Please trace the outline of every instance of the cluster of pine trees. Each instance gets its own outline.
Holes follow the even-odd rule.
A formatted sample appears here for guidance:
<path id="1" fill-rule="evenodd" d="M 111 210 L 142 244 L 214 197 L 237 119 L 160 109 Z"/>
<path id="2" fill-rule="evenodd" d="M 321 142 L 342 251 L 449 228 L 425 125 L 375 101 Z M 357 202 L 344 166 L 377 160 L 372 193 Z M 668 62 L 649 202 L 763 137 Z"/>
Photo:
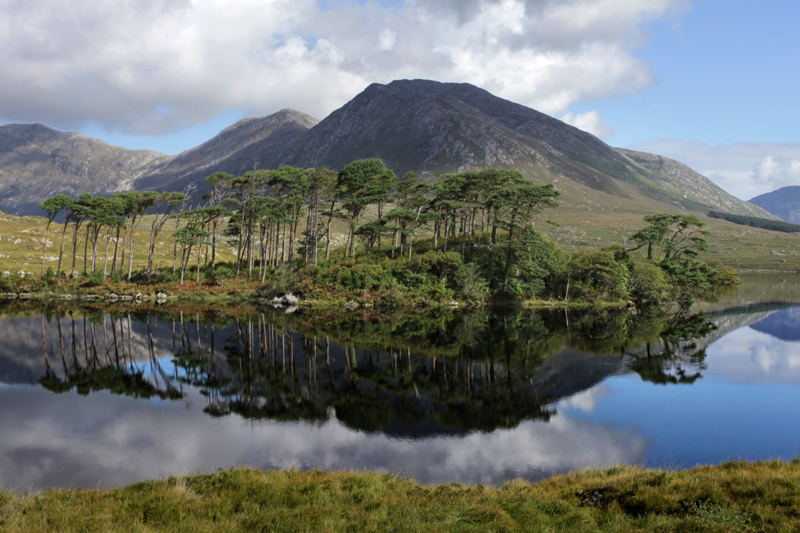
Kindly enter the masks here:
<path id="1" fill-rule="evenodd" d="M 215 268 L 217 235 L 222 231 L 237 240 L 236 274 L 258 268 L 259 280 L 265 281 L 268 268 L 284 265 L 293 270 L 299 249 L 304 254 L 305 264 L 316 264 L 321 253 L 330 258 L 333 220 L 345 221 L 348 229 L 344 249 L 345 258 L 354 256 L 357 238 L 369 253 L 391 238 L 393 251 L 411 258 L 414 238 L 423 227 L 433 233 L 433 247 L 447 251 L 448 242 L 459 242 L 462 253 L 474 246 L 479 237 L 488 234 L 489 245 L 518 240 L 532 229 L 536 214 L 545 206 L 554 206 L 558 192 L 550 185 L 532 184 L 517 171 L 490 169 L 442 175 L 434 185 L 428 184 L 414 171 L 398 179 L 378 158 L 355 161 L 337 173 L 329 169 L 284 167 L 274 170 L 255 170 L 238 177 L 221 172 L 205 178 L 209 189 L 202 205 L 192 208 L 191 192 L 127 192 L 105 198 L 84 193 L 76 199 L 59 193 L 41 204 L 48 217 L 42 263 L 44 277 L 47 242 L 52 222 L 63 212 L 64 220 L 57 271 L 61 271 L 67 232 L 72 229 L 72 273 L 76 267 L 76 255 L 81 228 L 85 229 L 83 271 L 87 271 L 91 243 L 91 271 L 97 268 L 97 243 L 104 237 L 103 274 L 123 277 L 132 275 L 134 233 L 146 214 L 150 216 L 147 279 L 152 280 L 154 254 L 158 236 L 170 219 L 175 219 L 173 269 L 180 269 L 182 283 L 189 262 L 196 260 L 198 282 L 202 252 L 210 250 L 212 275 Z M 305 217 L 303 234 L 297 230 Z M 508 258 L 513 254 L 509 245 Z"/>
<path id="2" fill-rule="evenodd" d="M 378 159 L 362 159 L 346 165 L 338 173 L 326 168 L 296 168 L 287 166 L 273 170 L 255 170 L 238 177 L 219 172 L 206 178 L 207 192 L 199 206 L 191 200 L 191 192 L 127 192 L 106 199 L 85 193 L 76 199 L 60 194 L 40 204 L 48 216 L 46 240 L 56 216 L 65 213 L 58 267 L 60 273 L 67 233 L 71 227 L 73 274 L 81 227 L 84 231 L 84 273 L 91 254 L 91 269 L 100 278 L 97 247 L 105 239 L 102 275 L 132 276 L 135 231 L 143 220 L 148 220 L 149 234 L 146 280 L 152 281 L 154 256 L 158 238 L 170 220 L 173 239 L 173 276 L 179 271 L 182 284 L 189 264 L 196 264 L 196 282 L 200 282 L 201 262 L 205 256 L 210 278 L 245 274 L 251 279 L 272 282 L 263 289 L 328 294 L 383 292 L 391 299 L 404 295 L 444 298 L 456 296 L 478 301 L 498 294 L 590 300 L 629 299 L 644 307 L 660 307 L 676 301 L 689 304 L 692 291 L 735 280 L 724 269 L 699 258 L 707 248 L 705 224 L 692 215 L 656 214 L 644 218 L 650 224 L 630 237 L 638 245 L 579 251 L 568 259 L 556 244 L 546 239 L 535 228 L 536 217 L 544 208 L 557 206 L 558 193 L 551 184 L 534 184 L 514 170 L 487 169 L 446 174 L 429 184 L 412 171 L 399 178 Z M 215 273 L 218 234 L 235 243 L 235 275 L 232 263 Z M 340 248 L 341 260 L 320 262 L 320 256 L 330 260 L 336 219 L 348 230 Z M 425 231 L 425 250 L 412 257 L 415 237 Z M 364 253 L 356 257 L 356 241 L 362 242 Z M 646 247 L 646 258 L 629 252 Z M 46 243 L 41 264 L 45 275 Z M 295 268 L 301 257 L 304 269 Z"/>

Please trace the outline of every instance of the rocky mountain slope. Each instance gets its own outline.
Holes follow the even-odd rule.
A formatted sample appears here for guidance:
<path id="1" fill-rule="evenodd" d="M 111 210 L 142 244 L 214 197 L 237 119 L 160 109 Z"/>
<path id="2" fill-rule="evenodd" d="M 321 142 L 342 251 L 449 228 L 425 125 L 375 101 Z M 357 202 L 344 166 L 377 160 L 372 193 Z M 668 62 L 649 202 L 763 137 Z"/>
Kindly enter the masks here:
<path id="1" fill-rule="evenodd" d="M 204 177 L 219 171 L 239 175 L 254 168 L 275 168 L 287 164 L 306 167 L 326 165 L 335 170 L 359 158 L 379 157 L 398 175 L 413 170 L 431 178 L 442 173 L 487 167 L 514 168 L 536 182 L 554 182 L 562 192 L 561 205 L 585 209 L 598 206 L 640 212 L 683 209 L 703 213 L 711 209 L 739 214 L 770 217 L 765 211 L 732 197 L 684 165 L 655 155 L 614 149 L 592 135 L 532 109 L 502 99 L 472 85 L 418 80 L 399 80 L 386 85 L 374 84 L 320 122 L 297 111 L 285 110 L 268 117 L 242 120 L 202 145 L 170 158 L 153 152 L 100 150 L 100 146 L 111 148 L 97 140 L 91 149 L 77 149 L 78 139 L 88 145 L 92 139 L 50 131 L 50 145 L 19 142 L 41 126 L 9 126 L 5 137 L 0 137 L 0 210 L 14 214 L 41 214 L 34 207 L 57 192 L 90 192 L 104 194 L 127 189 L 182 190 L 189 182 L 201 184 Z M 38 183 L 21 194 L 18 188 L 35 176 Z M 27 197 L 25 203 L 14 197 Z"/>
<path id="2" fill-rule="evenodd" d="M 656 181 L 666 194 L 680 202 L 691 204 L 696 204 L 699 209 L 708 206 L 716 205 L 719 211 L 750 216 L 772 218 L 756 205 L 742 201 L 728 193 L 706 178 L 682 163 L 662 156 L 617 148 L 617 152 L 627 157 L 639 165 L 649 170 L 651 175 Z"/>
<path id="3" fill-rule="evenodd" d="M 154 165 L 166 159 L 166 155 L 146 150 L 130 150 L 112 146 L 100 140 L 75 133 L 63 133 L 39 124 L 29 125 L 12 124 L 0 126 L 0 210 L 12 214 L 42 214 L 38 207 L 42 201 L 58 193 L 62 193 L 75 196 L 85 192 L 100 195 L 110 195 L 116 192 L 130 190 L 135 179 L 144 174 Z"/>
<path id="4" fill-rule="evenodd" d="M 202 145 L 166 159 L 154 165 L 136 181 L 136 188 L 140 190 L 160 189 L 181 190 L 191 183 L 201 183 L 208 176 L 217 172 L 225 172 L 239 176 L 254 168 L 276 168 L 274 154 L 286 151 L 314 126 L 318 123 L 316 119 L 293 110 L 286 109 L 272 115 L 261 118 L 249 118 L 241 120 Z"/>
<path id="5" fill-rule="evenodd" d="M 800 186 L 787 186 L 771 192 L 760 195 L 750 200 L 751 203 L 761 207 L 772 214 L 788 222 L 796 224 L 800 224 Z"/>

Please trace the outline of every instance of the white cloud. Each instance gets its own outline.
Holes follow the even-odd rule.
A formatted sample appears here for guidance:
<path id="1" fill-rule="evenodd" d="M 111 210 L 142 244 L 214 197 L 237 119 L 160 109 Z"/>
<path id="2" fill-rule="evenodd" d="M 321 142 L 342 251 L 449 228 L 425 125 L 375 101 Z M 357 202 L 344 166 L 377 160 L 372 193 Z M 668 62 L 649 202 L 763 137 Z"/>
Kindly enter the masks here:
<path id="1" fill-rule="evenodd" d="M 614 129 L 603 123 L 602 119 L 598 111 L 593 110 L 588 112 L 580 114 L 569 112 L 560 118 L 562 121 L 584 131 L 592 134 L 601 139 L 606 139 L 614 134 Z"/>
<path id="2" fill-rule="evenodd" d="M 718 185 L 730 193 L 744 200 L 790 185 L 800 185 L 800 143 L 739 143 L 717 146 L 711 146 L 702 142 L 675 140 L 655 140 L 634 145 L 634 149 L 655 153 L 681 161 L 700 173 L 708 177 Z"/>
<path id="3" fill-rule="evenodd" d="M 62 128 L 94 123 L 119 131 L 154 134 L 200 124 L 231 109 L 243 109 L 251 115 L 266 115 L 288 106 L 322 118 L 369 84 L 401 78 L 421 78 L 472 83 L 511 100 L 551 113 L 563 113 L 575 103 L 641 89 L 653 82 L 649 65 L 631 53 L 646 41 L 646 23 L 685 8 L 688 0 L 570 0 L 559 2 L 536 0 L 399 0 L 386 6 L 374 1 L 245 0 L 232 3 L 215 0 L 151 0 L 144 2 L 103 2 L 75 0 L 57 4 L 43 0 L 0 0 L 0 117 L 13 122 L 39 121 Z"/>

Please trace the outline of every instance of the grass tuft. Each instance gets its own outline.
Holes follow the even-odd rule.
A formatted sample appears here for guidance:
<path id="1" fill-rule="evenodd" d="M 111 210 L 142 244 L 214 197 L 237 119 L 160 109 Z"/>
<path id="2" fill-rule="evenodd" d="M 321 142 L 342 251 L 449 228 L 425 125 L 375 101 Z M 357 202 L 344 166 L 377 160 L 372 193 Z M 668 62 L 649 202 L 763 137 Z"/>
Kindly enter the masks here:
<path id="1" fill-rule="evenodd" d="M 17 495 L 7 492 L 0 493 L 0 531 L 514 531 L 710 531 L 714 532 L 795 531 L 800 517 L 800 461 L 784 462 L 731 462 L 715 467 L 700 467 L 685 471 L 646 470 L 627 466 L 577 472 L 532 485 L 517 479 L 497 488 L 456 485 L 426 486 L 387 474 L 339 472 L 261 471 L 247 468 L 141 483 L 113 490 L 48 490 L 38 494 Z"/>

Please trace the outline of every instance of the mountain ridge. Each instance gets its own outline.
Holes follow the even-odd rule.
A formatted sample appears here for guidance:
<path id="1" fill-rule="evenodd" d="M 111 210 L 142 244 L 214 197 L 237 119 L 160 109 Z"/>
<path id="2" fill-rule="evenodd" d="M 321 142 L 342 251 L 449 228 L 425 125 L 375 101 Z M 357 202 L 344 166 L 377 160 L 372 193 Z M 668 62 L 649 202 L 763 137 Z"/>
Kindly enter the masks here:
<path id="1" fill-rule="evenodd" d="M 704 177 L 680 163 L 655 155 L 614 148 L 592 135 L 535 110 L 495 96 L 467 83 L 443 83 L 427 80 L 397 80 L 388 84 L 372 84 L 322 121 L 288 108 L 269 116 L 241 120 L 199 146 L 173 156 L 147 151 L 133 151 L 115 147 L 91 138 L 63 137 L 43 125 L 12 139 L 13 126 L 0 126 L 0 210 L 13 214 L 39 214 L 38 203 L 58 192 L 108 194 L 128 189 L 181 190 L 193 182 L 203 189 L 203 178 L 218 171 L 239 175 L 255 168 L 276 168 L 285 164 L 307 167 L 325 165 L 335 170 L 356 159 L 378 157 L 399 175 L 412 170 L 430 178 L 439 174 L 491 166 L 517 169 L 534 182 L 553 182 L 562 192 L 562 205 L 577 207 L 600 204 L 620 209 L 636 209 L 645 202 L 703 213 L 714 210 L 771 218 L 765 210 L 731 196 Z M 19 202 L 20 192 L 15 191 L 14 173 L 27 177 L 26 202 Z M 47 145 L 24 140 L 44 133 L 41 128 L 51 131 Z M 19 165 L 27 152 L 30 156 L 27 164 Z"/>

